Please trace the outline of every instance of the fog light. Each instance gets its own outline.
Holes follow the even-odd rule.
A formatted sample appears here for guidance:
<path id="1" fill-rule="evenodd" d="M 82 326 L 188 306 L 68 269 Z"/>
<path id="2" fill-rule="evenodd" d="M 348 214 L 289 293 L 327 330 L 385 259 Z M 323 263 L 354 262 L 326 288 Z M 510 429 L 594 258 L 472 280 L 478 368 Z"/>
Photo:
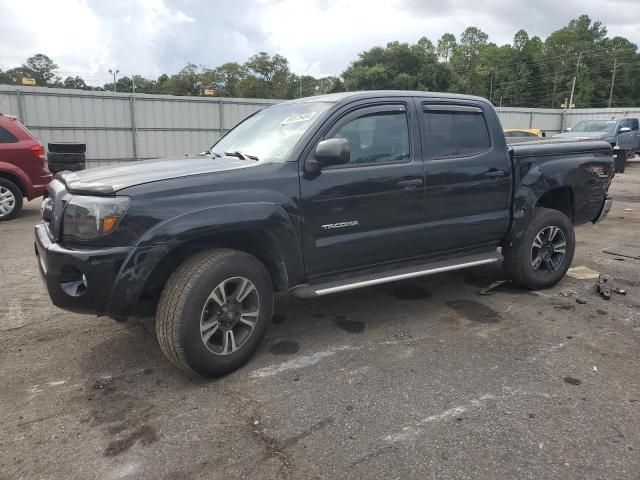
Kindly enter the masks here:
<path id="1" fill-rule="evenodd" d="M 78 297 L 86 292 L 88 285 L 86 276 L 76 268 L 72 266 L 64 266 L 60 276 L 60 285 L 63 291 L 69 296 Z"/>

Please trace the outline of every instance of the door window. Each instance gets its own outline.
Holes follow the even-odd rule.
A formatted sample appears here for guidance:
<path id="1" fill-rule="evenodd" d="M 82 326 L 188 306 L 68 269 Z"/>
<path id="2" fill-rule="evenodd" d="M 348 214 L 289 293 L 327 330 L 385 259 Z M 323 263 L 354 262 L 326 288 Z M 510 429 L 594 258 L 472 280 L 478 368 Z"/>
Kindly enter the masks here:
<path id="1" fill-rule="evenodd" d="M 431 157 L 435 159 L 441 158 L 462 157 L 470 156 L 486 152 L 491 148 L 491 142 L 487 126 L 482 111 L 464 110 L 428 110 L 424 112 L 424 119 L 423 126 L 427 149 Z"/>
<path id="2" fill-rule="evenodd" d="M 380 112 L 368 114 L 352 119 L 338 128 L 333 135 L 334 138 L 344 138 L 348 140 L 350 145 L 350 165 L 376 164 L 408 161 L 410 156 L 408 122 L 406 112 L 392 111 L 388 112 Z"/>

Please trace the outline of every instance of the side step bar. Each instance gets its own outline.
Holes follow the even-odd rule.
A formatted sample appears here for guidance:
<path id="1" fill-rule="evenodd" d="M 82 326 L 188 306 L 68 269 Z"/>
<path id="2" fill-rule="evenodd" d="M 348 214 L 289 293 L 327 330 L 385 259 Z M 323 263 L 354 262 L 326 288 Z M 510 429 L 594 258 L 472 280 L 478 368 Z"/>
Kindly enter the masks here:
<path id="1" fill-rule="evenodd" d="M 503 261 L 502 255 L 493 251 L 486 254 L 479 254 L 441 261 L 437 261 L 421 265 L 401 268 L 374 274 L 363 275 L 337 281 L 307 285 L 301 285 L 292 289 L 290 293 L 298 298 L 311 298 L 385 283 L 466 268 Z"/>

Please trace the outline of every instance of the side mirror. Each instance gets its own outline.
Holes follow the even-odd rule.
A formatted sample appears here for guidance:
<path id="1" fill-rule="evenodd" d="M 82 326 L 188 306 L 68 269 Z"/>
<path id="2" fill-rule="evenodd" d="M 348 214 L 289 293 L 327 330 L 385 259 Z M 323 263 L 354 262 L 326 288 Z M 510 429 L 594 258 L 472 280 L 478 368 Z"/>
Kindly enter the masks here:
<path id="1" fill-rule="evenodd" d="M 324 167 L 348 163 L 350 159 L 350 145 L 347 139 L 341 138 L 333 138 L 320 141 L 316 147 L 314 154 L 314 158 L 307 161 L 305 165 L 305 170 L 309 173 L 318 173 Z"/>
<path id="2" fill-rule="evenodd" d="M 344 164 L 348 163 L 350 159 L 350 145 L 347 139 L 341 138 L 333 138 L 320 141 L 315 150 L 315 158 L 321 166 L 326 166 Z"/>
<path id="3" fill-rule="evenodd" d="M 624 133 L 632 131 L 630 127 L 621 127 L 619 130 L 620 133 Z"/>

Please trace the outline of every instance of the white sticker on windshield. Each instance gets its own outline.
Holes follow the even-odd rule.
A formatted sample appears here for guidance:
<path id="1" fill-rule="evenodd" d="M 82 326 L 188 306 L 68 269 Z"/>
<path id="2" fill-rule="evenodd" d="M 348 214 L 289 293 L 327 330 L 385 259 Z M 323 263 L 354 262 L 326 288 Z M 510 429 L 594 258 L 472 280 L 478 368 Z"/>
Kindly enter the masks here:
<path id="1" fill-rule="evenodd" d="M 292 114 L 285 118 L 281 123 L 283 125 L 291 124 L 292 123 L 303 122 L 311 120 L 315 116 L 317 112 L 309 112 Z"/>

